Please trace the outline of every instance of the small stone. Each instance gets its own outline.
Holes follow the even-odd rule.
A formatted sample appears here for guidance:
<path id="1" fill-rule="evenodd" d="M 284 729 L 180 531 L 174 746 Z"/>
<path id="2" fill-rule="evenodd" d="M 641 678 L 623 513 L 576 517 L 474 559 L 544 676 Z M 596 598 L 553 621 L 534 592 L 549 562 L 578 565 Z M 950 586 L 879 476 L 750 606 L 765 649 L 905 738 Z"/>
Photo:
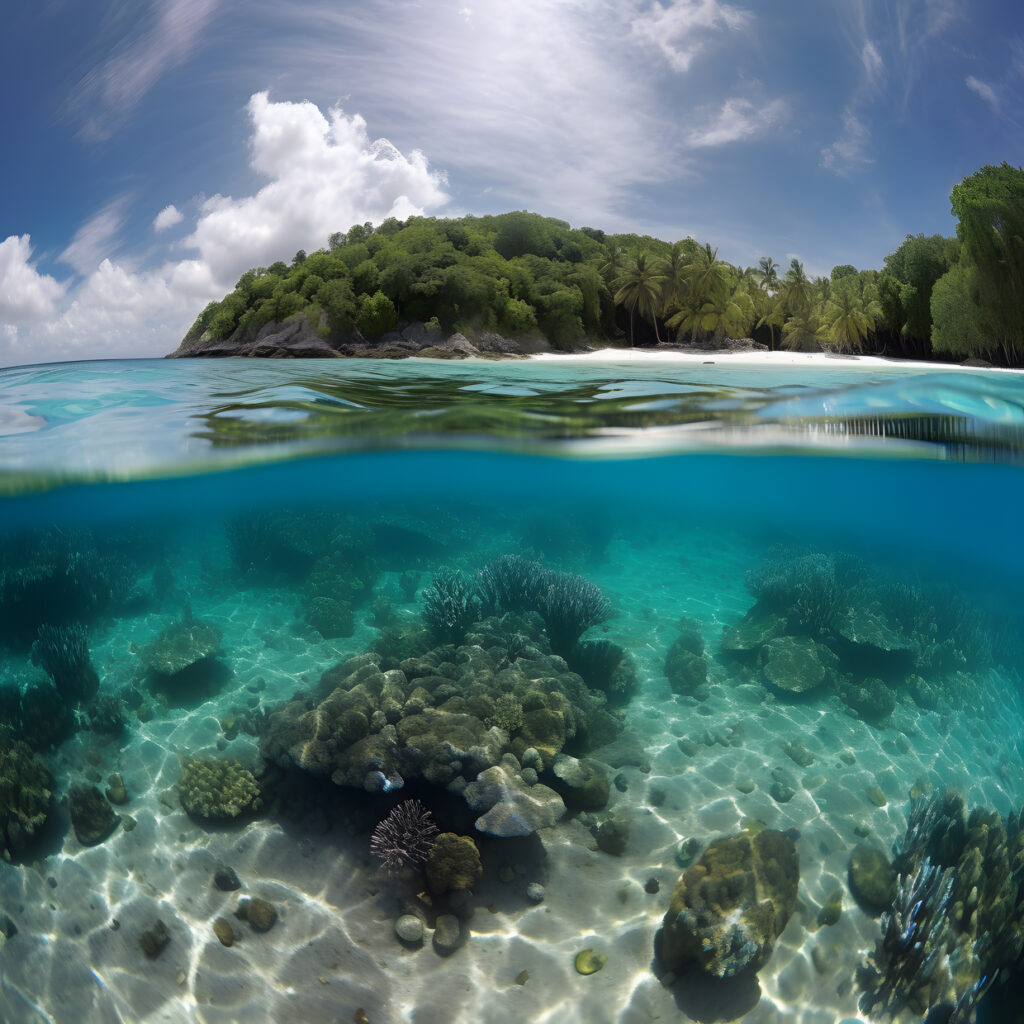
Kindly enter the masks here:
<path id="1" fill-rule="evenodd" d="M 677 741 L 678 747 L 683 754 L 691 758 L 697 755 L 700 749 L 700 745 L 694 740 L 688 737 L 684 737 Z"/>
<path id="2" fill-rule="evenodd" d="M 854 827 L 854 834 L 861 838 L 866 838 L 872 834 L 872 829 L 870 825 L 864 822 L 857 822 Z"/>
<path id="3" fill-rule="evenodd" d="M 138 824 L 137 819 L 130 815 L 124 814 L 126 815 L 121 815 L 121 823 L 124 832 L 131 832 L 136 826 Z"/>
<path id="4" fill-rule="evenodd" d="M 113 804 L 118 805 L 124 805 L 128 800 L 126 789 L 122 777 L 120 773 L 113 773 L 108 778 L 108 787 L 105 791 L 106 798 Z"/>
<path id="5" fill-rule="evenodd" d="M 142 933 L 139 939 L 139 946 L 148 958 L 155 959 L 162 953 L 170 941 L 171 937 L 169 932 L 162 920 L 157 919 L 151 927 Z"/>
<path id="6" fill-rule="evenodd" d="M 269 931 L 275 924 L 278 916 L 275 907 L 267 901 L 254 896 L 240 907 L 240 912 L 244 909 L 244 917 L 255 930 L 261 932 Z"/>
<path id="7" fill-rule="evenodd" d="M 786 803 L 793 799 L 796 792 L 793 787 L 779 780 L 775 780 L 771 785 L 769 791 L 770 795 L 779 803 Z"/>
<path id="8" fill-rule="evenodd" d="M 424 931 L 423 922 L 417 917 L 409 913 L 398 918 L 395 924 L 395 932 L 399 939 L 406 943 L 415 944 L 422 942 Z"/>
<path id="9" fill-rule="evenodd" d="M 448 914 L 438 916 L 433 936 L 433 944 L 435 951 L 442 955 L 448 955 L 455 951 L 458 946 L 461 934 L 461 926 L 458 918 L 453 915 Z"/>
<path id="10" fill-rule="evenodd" d="M 652 876 L 645 882 L 644 889 L 647 894 L 657 894 L 660 890 L 660 883 L 658 879 Z"/>
<path id="11" fill-rule="evenodd" d="M 861 907 L 872 914 L 879 914 L 890 908 L 897 895 L 897 873 L 885 852 L 876 846 L 860 843 L 852 852 L 848 872 L 848 878 L 851 892 Z"/>
<path id="12" fill-rule="evenodd" d="M 625 851 L 629 839 L 630 831 L 629 821 L 624 818 L 609 818 L 602 822 L 596 830 L 595 837 L 598 849 L 613 856 L 621 856 Z"/>
<path id="13" fill-rule="evenodd" d="M 591 975 L 602 969 L 606 962 L 606 955 L 597 953 L 591 948 L 587 948 L 578 953 L 575 959 L 575 968 L 578 973 L 582 975 Z"/>
<path id="14" fill-rule="evenodd" d="M 529 747 L 524 750 L 520 761 L 523 767 L 530 767 L 539 770 L 542 766 L 542 760 L 537 748 Z"/>
<path id="15" fill-rule="evenodd" d="M 533 902 L 538 903 L 543 902 L 545 895 L 545 890 L 542 884 L 535 882 L 530 882 L 527 887 L 527 895 Z"/>
<path id="16" fill-rule="evenodd" d="M 817 920 L 818 925 L 822 927 L 831 926 L 835 925 L 839 921 L 842 910 L 842 890 L 836 889 L 828 895 L 824 904 L 818 911 Z"/>
<path id="17" fill-rule="evenodd" d="M 515 979 L 515 983 L 520 986 L 525 985 L 529 978 L 529 973 L 527 970 L 523 970 L 516 975 Z"/>
<path id="18" fill-rule="evenodd" d="M 848 766 L 852 766 L 856 761 L 855 754 L 850 751 L 844 750 L 839 753 L 839 757 L 842 762 Z"/>
<path id="19" fill-rule="evenodd" d="M 620 772 L 615 776 L 613 781 L 616 788 L 619 792 L 626 792 L 628 789 L 628 780 L 625 774 Z"/>
<path id="20" fill-rule="evenodd" d="M 808 767 L 814 760 L 814 755 L 808 748 L 801 743 L 792 741 L 785 744 L 784 749 L 785 753 L 796 763 L 802 767 Z"/>
<path id="21" fill-rule="evenodd" d="M 879 786 L 876 783 L 868 788 L 866 794 L 869 801 L 879 808 L 884 807 L 888 802 L 887 798 Z"/>
<path id="22" fill-rule="evenodd" d="M 224 917 L 218 917 L 213 924 L 213 930 L 222 945 L 226 947 L 230 947 L 234 944 L 236 937 L 233 929 L 230 923 Z"/>
<path id="23" fill-rule="evenodd" d="M 354 1024 L 370 1024 L 370 1019 L 363 1008 L 358 1008 L 353 1017 Z"/>
<path id="24" fill-rule="evenodd" d="M 216 869 L 213 878 L 214 886 L 221 891 L 235 891 L 241 888 L 241 883 L 235 871 L 230 867 L 223 864 L 219 864 Z"/>
<path id="25" fill-rule="evenodd" d="M 743 794 L 749 794 L 754 791 L 756 785 L 753 779 L 748 777 L 737 780 L 736 785 L 736 789 Z"/>
<path id="26" fill-rule="evenodd" d="M 184 984 L 187 977 L 185 971 L 179 971 L 176 977 L 176 981 L 179 986 Z"/>

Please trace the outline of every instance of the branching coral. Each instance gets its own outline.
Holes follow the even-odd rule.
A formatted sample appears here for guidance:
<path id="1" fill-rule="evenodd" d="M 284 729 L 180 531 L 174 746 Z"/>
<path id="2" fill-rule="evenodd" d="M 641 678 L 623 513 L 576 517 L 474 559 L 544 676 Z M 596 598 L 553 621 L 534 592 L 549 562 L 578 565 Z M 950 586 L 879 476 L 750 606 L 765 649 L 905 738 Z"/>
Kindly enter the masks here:
<path id="1" fill-rule="evenodd" d="M 31 654 L 32 662 L 42 667 L 52 680 L 63 699 L 72 703 L 89 700 L 96 695 L 99 685 L 99 678 L 90 660 L 86 631 L 79 623 L 65 626 L 44 625 L 39 628 L 38 637 L 32 647 Z"/>
<path id="2" fill-rule="evenodd" d="M 444 567 L 434 575 L 432 586 L 423 592 L 424 605 L 423 618 L 429 630 L 442 642 L 457 643 L 461 641 L 470 625 L 480 617 L 480 603 L 471 581 L 459 571 Z"/>
<path id="3" fill-rule="evenodd" d="M 609 617 L 611 613 L 611 604 L 597 586 L 580 576 L 557 572 L 549 577 L 546 590 L 541 598 L 538 610 L 544 620 L 552 650 L 565 658 L 570 653 L 586 630 Z"/>

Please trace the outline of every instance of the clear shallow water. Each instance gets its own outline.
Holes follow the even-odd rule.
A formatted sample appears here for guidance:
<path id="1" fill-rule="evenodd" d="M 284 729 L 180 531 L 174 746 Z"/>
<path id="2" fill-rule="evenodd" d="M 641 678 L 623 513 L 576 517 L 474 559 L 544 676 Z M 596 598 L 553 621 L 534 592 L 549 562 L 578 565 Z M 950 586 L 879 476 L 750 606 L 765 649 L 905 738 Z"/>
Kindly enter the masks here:
<path id="1" fill-rule="evenodd" d="M 46 824 L 0 870 L 0 906 L 18 929 L 0 953 L 3 1020 L 352 1020 L 361 1007 L 370 1020 L 652 1020 L 836 1021 L 858 1015 L 857 968 L 880 934 L 878 919 L 857 905 L 845 880 L 852 848 L 865 839 L 886 851 L 905 833 L 910 787 L 959 790 L 968 804 L 1005 816 L 1024 803 L 1019 696 L 1023 385 L 1015 374 L 837 366 L 824 369 L 559 363 L 300 363 L 146 361 L 21 368 L 0 373 L 0 629 L 3 693 L 0 711 L 52 772 L 54 799 Z M 278 736 L 297 692 L 312 707 L 347 677 L 322 673 L 368 650 L 382 670 L 407 672 L 399 704 L 378 705 L 372 736 L 431 706 L 489 723 L 502 687 L 529 711 L 532 679 L 548 679 L 544 708 L 561 707 L 553 623 L 535 610 L 479 609 L 465 639 L 422 634 L 435 573 L 450 567 L 469 580 L 510 553 L 529 559 L 552 585 L 578 575 L 601 589 L 612 611 L 582 634 L 620 648 L 635 682 L 618 692 L 571 643 L 560 651 L 585 684 L 561 753 L 591 758 L 612 784 L 606 806 L 570 810 L 538 839 L 488 836 L 463 791 L 484 763 L 452 769 L 380 762 L 390 793 L 369 793 L 359 758 L 316 770 Z M 653 945 L 678 877 L 678 845 L 734 835 L 749 822 L 799 831 L 800 904 L 752 986 L 662 985 Z M 425 801 L 444 830 L 476 838 L 484 867 L 455 954 L 398 944 L 391 926 L 409 908 L 434 927 L 438 910 L 415 903 L 423 879 L 387 879 L 369 852 L 370 830 L 405 794 Z M 125 727 L 106 736 L 92 695 L 79 700 L 67 678 L 50 694 L 49 719 L 71 711 L 65 734 L 49 736 L 26 698 L 48 684 L 38 628 L 81 626 L 107 708 L 120 707 Z M 210 820 L 181 806 L 183 760 L 232 757 L 254 773 L 264 801 L 235 820 Z M 136 826 L 84 847 L 62 809 L 73 784 L 106 784 L 112 772 L 123 776 Z M 211 932 L 218 915 L 234 922 L 235 897 L 210 885 L 217 860 L 237 868 L 245 894 L 273 901 L 281 920 L 266 934 L 237 922 L 242 942 L 225 949 Z M 813 643 L 825 675 L 805 696 L 772 683 L 779 638 Z M 160 638 L 180 625 L 220 635 L 181 682 L 157 671 Z M 522 790 L 557 785 L 551 759 L 532 777 L 514 723 L 500 757 Z M 474 666 L 473 647 L 497 662 L 421 684 L 401 655 Z M 705 675 L 691 687 L 666 669 L 682 638 L 699 638 Z M 501 683 L 497 647 L 525 635 L 539 659 Z M 158 918 L 169 928 L 170 945 L 150 962 L 137 943 Z M 593 978 L 575 972 L 574 955 L 590 946 L 609 958 Z M 816 913 L 838 887 L 845 907 L 839 923 L 821 928 Z M 624 849 L 607 847 L 608 822 L 626 822 Z M 757 640 L 738 652 L 728 630 L 745 624 Z M 540 905 L 526 893 L 529 882 L 546 886 Z"/>

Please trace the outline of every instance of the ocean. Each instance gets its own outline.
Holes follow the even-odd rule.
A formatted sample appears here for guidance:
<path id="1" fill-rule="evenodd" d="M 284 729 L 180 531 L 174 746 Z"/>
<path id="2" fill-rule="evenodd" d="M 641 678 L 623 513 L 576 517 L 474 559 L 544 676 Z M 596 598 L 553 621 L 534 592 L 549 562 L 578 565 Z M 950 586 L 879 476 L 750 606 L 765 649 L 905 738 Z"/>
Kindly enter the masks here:
<path id="1" fill-rule="evenodd" d="M 722 358 L 676 361 L 616 357 L 499 362 L 147 360 L 31 366 L 0 370 L 0 1020 L 7 1022 L 643 1022 L 656 1020 L 818 1023 L 1013 1021 L 1024 943 L 1024 806 L 1020 511 L 1024 506 L 1024 375 L 1003 371 L 822 358 L 781 365 Z"/>

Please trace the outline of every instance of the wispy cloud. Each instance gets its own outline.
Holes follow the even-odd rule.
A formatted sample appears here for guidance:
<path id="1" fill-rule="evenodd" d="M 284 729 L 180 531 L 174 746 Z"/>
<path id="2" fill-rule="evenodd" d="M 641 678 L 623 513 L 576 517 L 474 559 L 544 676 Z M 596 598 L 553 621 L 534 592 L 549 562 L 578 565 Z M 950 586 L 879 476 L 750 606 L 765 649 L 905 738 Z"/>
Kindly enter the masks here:
<path id="1" fill-rule="evenodd" d="M 965 80 L 966 87 L 973 92 L 995 110 L 999 110 L 1000 104 L 999 99 L 994 89 L 988 84 L 972 75 L 968 75 Z"/>
<path id="2" fill-rule="evenodd" d="M 842 130 L 838 138 L 830 145 L 822 149 L 820 162 L 822 166 L 842 175 L 847 175 L 857 167 L 872 162 L 868 155 L 868 147 L 871 133 L 863 123 L 850 109 L 844 113 Z"/>
<path id="3" fill-rule="evenodd" d="M 675 72 L 687 72 L 699 52 L 706 46 L 710 38 L 726 30 L 737 30 L 749 24 L 753 17 L 749 12 L 738 7 L 721 3 L 716 0 L 672 0 L 665 4 L 654 0 L 647 9 L 639 10 L 630 22 L 632 32 L 644 43 L 658 49 Z"/>
<path id="4" fill-rule="evenodd" d="M 697 148 L 718 146 L 742 140 L 749 140 L 767 133 L 781 121 L 787 109 L 784 101 L 776 99 L 759 108 L 747 99 L 734 98 L 726 101 L 714 119 L 702 128 L 694 130 L 688 137 L 689 144 Z"/>
<path id="5" fill-rule="evenodd" d="M 130 196 L 122 195 L 111 201 L 79 228 L 72 240 L 59 256 L 59 260 L 75 269 L 79 274 L 86 275 L 95 269 L 102 259 L 113 254 L 119 249 L 118 235 L 124 225 L 130 200 Z"/>
<path id="6" fill-rule="evenodd" d="M 84 76 L 67 105 L 72 115 L 81 120 L 81 132 L 85 137 L 98 140 L 109 138 L 125 120 L 138 103 L 164 74 L 188 60 L 198 47 L 220 0 L 154 0 L 150 8 L 148 29 L 139 28 L 114 42 L 109 56 Z M 133 14 L 139 4 L 122 0 L 107 16 L 106 25 L 121 27 L 129 14 Z"/>

